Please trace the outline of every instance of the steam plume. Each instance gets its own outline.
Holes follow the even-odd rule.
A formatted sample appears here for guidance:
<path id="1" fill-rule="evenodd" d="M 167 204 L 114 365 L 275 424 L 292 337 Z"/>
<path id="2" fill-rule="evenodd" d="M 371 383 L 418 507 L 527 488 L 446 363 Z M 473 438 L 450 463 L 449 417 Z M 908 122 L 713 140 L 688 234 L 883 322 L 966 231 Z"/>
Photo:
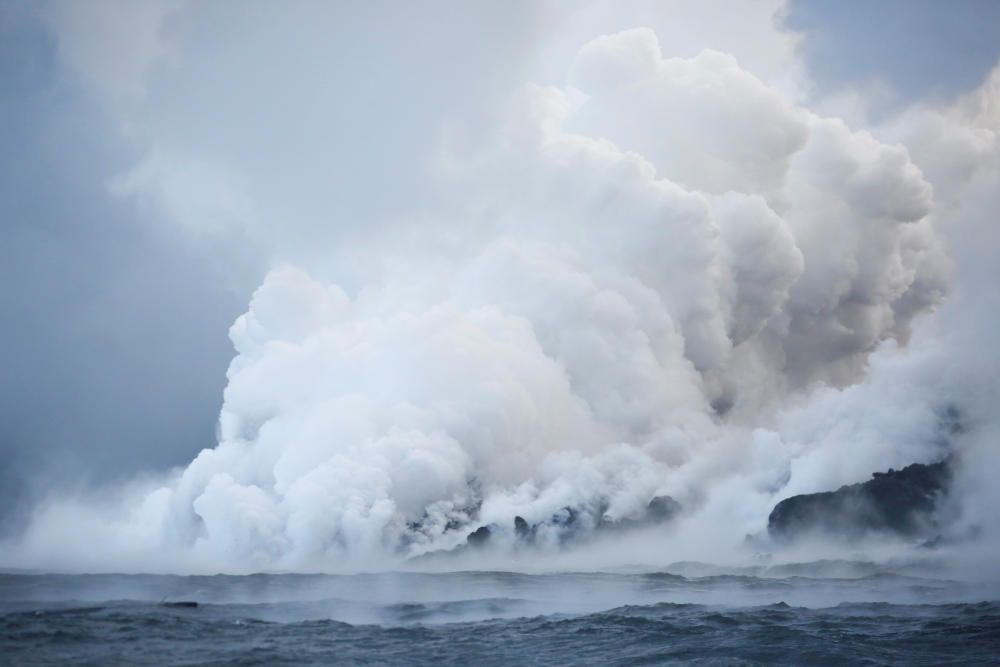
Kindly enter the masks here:
<path id="1" fill-rule="evenodd" d="M 75 544 L 83 567 L 253 570 L 392 565 L 408 557 L 455 547 L 482 524 L 513 536 L 516 515 L 540 526 L 540 549 L 557 548 L 561 527 L 552 519 L 568 507 L 593 521 L 637 518 L 653 497 L 669 495 L 684 508 L 676 530 L 658 537 L 667 551 L 684 540 L 737 549 L 746 534 L 763 531 L 770 508 L 783 497 L 860 480 L 876 469 L 935 459 L 957 447 L 971 463 L 958 510 L 967 525 L 984 525 L 986 482 L 975 472 L 995 460 L 989 409 L 995 356 L 965 353 L 997 328 L 971 285 L 998 278 L 987 249 L 962 242 L 971 232 L 996 237 L 987 219 L 998 190 L 996 77 L 953 108 L 912 110 L 868 132 L 813 113 L 741 68 L 734 57 L 711 49 L 691 58 L 664 57 L 653 30 L 635 29 L 594 39 L 580 48 L 567 81 L 557 86 L 529 85 L 506 97 L 489 124 L 457 120 L 440 135 L 418 208 L 390 213 L 368 233 L 356 233 L 328 255 L 303 251 L 283 253 L 229 333 L 235 347 L 215 446 L 168 478 L 138 483 L 102 500 L 57 499 L 41 508 L 14 552 L 23 563 L 67 565 L 53 545 Z M 191 166 L 154 150 L 137 169 L 115 182 L 116 192 L 148 202 L 184 222 L 200 210 L 185 181 L 170 180 Z M 969 432 L 944 441 L 942 419 L 957 404 Z M 259 222 L 248 198 L 223 197 L 234 220 Z M 960 258 L 956 297 L 939 311 L 952 271 L 948 251 Z M 239 192 L 239 180 L 209 169 L 207 178 Z"/>

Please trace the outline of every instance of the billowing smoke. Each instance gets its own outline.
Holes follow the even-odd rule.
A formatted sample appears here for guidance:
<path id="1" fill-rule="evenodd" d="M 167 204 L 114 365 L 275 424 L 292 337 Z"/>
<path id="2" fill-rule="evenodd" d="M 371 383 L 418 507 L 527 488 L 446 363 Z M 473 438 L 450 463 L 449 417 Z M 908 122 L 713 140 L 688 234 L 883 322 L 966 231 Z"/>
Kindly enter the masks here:
<path id="1" fill-rule="evenodd" d="M 765 530 L 769 511 L 781 498 L 863 480 L 873 471 L 962 452 L 956 529 L 988 525 L 986 469 L 994 461 L 996 356 L 988 351 L 997 328 L 993 221 L 999 188 L 997 75 L 979 92 L 945 109 L 915 108 L 867 132 L 813 113 L 742 68 L 733 56 L 709 49 L 693 57 L 664 57 L 654 31 L 640 27 L 583 44 L 561 84 L 521 86 L 490 111 L 488 124 L 453 117 L 436 138 L 419 206 L 394 208 L 375 226 L 343 236 L 329 252 L 282 253 L 229 333 L 237 353 L 229 369 L 217 444 L 182 470 L 84 500 L 57 498 L 39 508 L 28 533 L 10 548 L 19 564 L 91 568 L 236 570 L 397 566 L 403 559 L 458 547 L 478 527 L 489 526 L 499 542 L 514 540 L 516 516 L 530 525 L 540 553 L 565 544 L 568 512 L 579 527 L 641 519 L 653 499 L 668 497 L 680 507 L 676 525 L 653 539 L 664 558 L 700 555 L 707 560 Z M 170 167 L 154 149 L 138 169 L 113 183 L 114 191 L 151 202 L 185 223 L 202 211 L 185 184 L 162 176 Z M 225 214 L 259 222 L 227 188 Z"/>

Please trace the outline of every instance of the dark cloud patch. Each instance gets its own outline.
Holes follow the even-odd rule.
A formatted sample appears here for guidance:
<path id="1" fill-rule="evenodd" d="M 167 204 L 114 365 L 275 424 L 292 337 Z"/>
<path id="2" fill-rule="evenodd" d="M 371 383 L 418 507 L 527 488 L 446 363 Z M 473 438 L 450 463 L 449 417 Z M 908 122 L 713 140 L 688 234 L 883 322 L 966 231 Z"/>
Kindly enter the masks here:
<path id="1" fill-rule="evenodd" d="M 78 90 L 59 76 L 52 40 L 30 13 L 9 5 L 0 7 L 0 214 L 0 366 L 0 524 L 9 529 L 42 487 L 35 481 L 44 478 L 47 489 L 121 478 L 145 469 L 158 469 L 187 462 L 197 450 L 214 443 L 214 427 L 231 350 L 226 332 L 246 298 L 226 291 L 207 257 L 194 251 L 166 228 L 137 219 L 134 209 L 108 195 L 105 180 L 128 159 L 114 131 Z"/>
<path id="2" fill-rule="evenodd" d="M 932 0 L 793 0 L 784 23 L 789 28 L 806 34 L 802 47 L 812 77 L 822 89 L 836 89 L 876 81 L 889 83 L 896 93 L 906 99 L 930 96 L 949 96 L 972 88 L 979 84 L 1000 57 L 1000 4 L 994 0 L 956 0 L 951 3 Z"/>

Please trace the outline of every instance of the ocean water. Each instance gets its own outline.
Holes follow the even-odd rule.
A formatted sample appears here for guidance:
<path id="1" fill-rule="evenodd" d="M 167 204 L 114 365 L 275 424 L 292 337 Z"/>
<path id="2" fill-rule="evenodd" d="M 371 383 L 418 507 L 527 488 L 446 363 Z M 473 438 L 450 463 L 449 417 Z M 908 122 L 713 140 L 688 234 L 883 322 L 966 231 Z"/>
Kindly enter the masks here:
<path id="1" fill-rule="evenodd" d="M 644 664 L 765 665 L 955 665 L 1000 664 L 1000 597 L 995 587 L 855 566 L 804 567 L 723 573 L 688 564 L 663 572 L 569 573 L 525 574 L 502 572 L 387 573 L 343 576 L 282 574 L 210 576 L 0 574 L 0 663 L 14 665 L 253 665 L 351 664 L 366 665 L 633 665 Z"/>

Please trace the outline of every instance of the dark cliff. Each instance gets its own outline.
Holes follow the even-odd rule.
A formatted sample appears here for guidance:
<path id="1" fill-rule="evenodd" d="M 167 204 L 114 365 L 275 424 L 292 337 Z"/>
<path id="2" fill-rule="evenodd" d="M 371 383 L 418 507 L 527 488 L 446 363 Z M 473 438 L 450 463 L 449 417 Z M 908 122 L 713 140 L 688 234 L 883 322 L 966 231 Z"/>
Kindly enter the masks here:
<path id="1" fill-rule="evenodd" d="M 946 491 L 951 478 L 950 462 L 947 460 L 932 464 L 913 464 L 902 469 L 873 474 L 872 480 L 842 487 L 835 491 L 794 496 L 779 502 L 769 516 L 768 531 L 774 538 L 793 539 L 809 533 L 830 533 L 850 539 L 874 532 L 913 536 L 927 535 L 934 532 L 934 513 L 938 500 Z"/>

